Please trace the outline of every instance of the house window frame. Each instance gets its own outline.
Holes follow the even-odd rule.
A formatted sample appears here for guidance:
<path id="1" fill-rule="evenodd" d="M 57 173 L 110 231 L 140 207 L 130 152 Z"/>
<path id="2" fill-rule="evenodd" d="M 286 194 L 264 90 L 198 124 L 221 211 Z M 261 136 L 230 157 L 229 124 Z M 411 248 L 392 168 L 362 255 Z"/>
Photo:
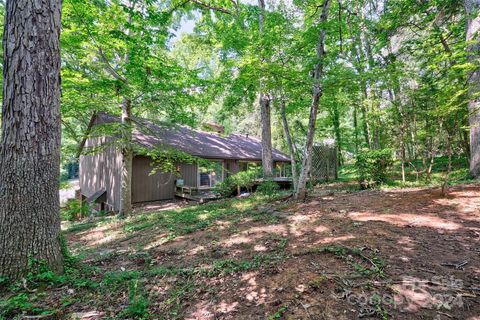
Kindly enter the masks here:
<path id="1" fill-rule="evenodd" d="M 210 189 L 215 187 L 213 186 L 211 186 L 211 180 L 209 186 L 202 186 L 200 185 L 201 181 L 200 173 L 201 175 L 200 169 L 201 165 L 197 163 L 197 188 Z M 206 159 L 209 161 L 213 162 L 217 162 L 221 164 L 221 169 L 222 167 L 221 174 L 221 180 L 218 182 L 223 182 L 225 178 L 225 161 L 220 159 Z"/>
<path id="2" fill-rule="evenodd" d="M 240 170 L 240 164 L 244 163 L 247 164 L 247 170 L 249 169 L 248 165 L 250 164 L 254 164 L 258 166 L 259 164 L 261 167 L 262 163 L 263 162 L 256 160 L 239 160 L 238 162 L 239 168 Z"/>

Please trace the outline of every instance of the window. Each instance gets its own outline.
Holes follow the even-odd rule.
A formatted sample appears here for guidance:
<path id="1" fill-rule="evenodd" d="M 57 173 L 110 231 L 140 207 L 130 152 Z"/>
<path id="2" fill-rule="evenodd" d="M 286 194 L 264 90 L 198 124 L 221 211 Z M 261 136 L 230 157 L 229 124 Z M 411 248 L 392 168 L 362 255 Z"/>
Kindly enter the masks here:
<path id="1" fill-rule="evenodd" d="M 286 163 L 276 163 L 276 166 L 274 172 L 276 177 L 282 177 L 280 178 L 286 177 L 290 177 L 291 175 L 291 166 Z"/>
<path id="2" fill-rule="evenodd" d="M 254 162 L 240 161 L 239 164 L 239 171 L 261 171 L 261 162 Z"/>
<path id="3" fill-rule="evenodd" d="M 199 187 L 213 187 L 219 182 L 223 181 L 223 162 L 219 161 L 212 161 L 212 163 L 207 166 L 203 165 L 199 165 L 198 170 L 198 181 Z"/>

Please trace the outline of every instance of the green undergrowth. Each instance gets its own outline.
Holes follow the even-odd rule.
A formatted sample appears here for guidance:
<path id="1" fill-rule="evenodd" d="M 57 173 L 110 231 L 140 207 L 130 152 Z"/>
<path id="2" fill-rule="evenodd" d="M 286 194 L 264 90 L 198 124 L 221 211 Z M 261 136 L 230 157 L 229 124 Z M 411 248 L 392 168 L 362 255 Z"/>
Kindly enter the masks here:
<path id="1" fill-rule="evenodd" d="M 127 261 L 143 261 L 132 268 L 125 269 L 110 264 L 118 259 L 122 259 L 121 254 L 113 251 L 109 254 L 100 254 L 93 249 L 87 250 L 81 247 L 75 256 L 67 250 L 65 241 L 62 237 L 62 249 L 65 259 L 64 274 L 56 274 L 39 261 L 31 261 L 37 267 L 20 281 L 10 282 L 5 279 L 0 279 L 0 319 L 20 319 L 25 316 L 51 318 L 61 317 L 76 310 L 84 310 L 85 305 L 92 310 L 109 310 L 112 298 L 117 310 L 113 311 L 114 319 L 151 319 L 155 317 L 153 310 L 158 310 L 158 298 L 149 289 L 148 285 L 156 284 L 159 280 L 171 277 L 166 294 L 160 304 L 168 317 L 173 319 L 182 317 L 182 306 L 195 289 L 202 285 L 202 279 L 227 276 L 276 264 L 283 261 L 287 238 L 274 239 L 276 246 L 271 251 L 242 259 L 220 258 L 197 261 L 194 265 L 156 265 L 148 251 L 143 250 L 125 253 Z M 268 196 L 255 195 L 247 198 L 227 200 L 175 210 L 140 214 L 124 219 L 113 217 L 101 217 L 90 221 L 70 222 L 63 232 L 67 235 L 81 234 L 99 226 L 122 230 L 124 237 L 121 241 L 139 233 L 155 236 L 164 232 L 168 239 L 208 228 L 220 220 L 227 220 L 239 222 L 246 216 L 254 220 L 270 221 L 268 214 L 257 208 L 272 200 Z M 90 252 L 88 263 L 84 262 L 83 257 Z M 111 297 L 108 300 L 101 297 Z"/>
<path id="2" fill-rule="evenodd" d="M 26 279 L 12 284 L 1 290 L 0 311 L 0 319 L 20 319 L 26 316 L 49 316 L 53 318 L 65 312 L 71 304 L 89 305 L 90 309 L 95 307 L 89 299 L 102 296 L 117 297 L 128 294 L 128 302 L 124 308 L 118 310 L 116 319 L 130 318 L 135 319 L 150 319 L 152 315 L 149 308 L 155 297 L 144 288 L 147 283 L 156 283 L 158 279 L 173 277 L 173 281 L 170 285 L 167 298 L 163 302 L 172 318 L 180 317 L 182 304 L 194 288 L 201 286 L 201 279 L 222 276 L 227 276 L 276 264 L 283 261 L 284 257 L 278 250 L 270 254 L 257 255 L 249 259 L 238 260 L 230 259 L 220 259 L 214 260 L 207 264 L 198 265 L 193 267 L 167 266 L 153 266 L 138 270 L 131 270 L 108 272 L 102 273 L 102 269 L 90 267 L 78 261 L 75 266 L 69 266 L 62 275 L 58 275 L 45 268 L 35 275 L 29 274 Z M 62 290 L 62 296 L 58 302 L 48 295 Z M 102 310 L 101 301 L 96 301 L 100 303 L 97 307 Z M 70 290 L 77 294 L 69 294 Z"/>
<path id="3" fill-rule="evenodd" d="M 123 230 L 127 233 L 133 233 L 150 229 L 162 230 L 168 233 L 168 241 L 178 236 L 187 234 L 210 227 L 217 221 L 225 219 L 234 219 L 249 216 L 255 217 L 262 214 L 255 209 L 260 205 L 267 203 L 271 199 L 267 196 L 255 195 L 247 198 L 224 200 L 175 210 L 163 211 L 152 213 L 138 214 L 133 217 L 126 219 L 123 225 Z"/>
<path id="4" fill-rule="evenodd" d="M 401 164 L 398 160 L 387 173 L 386 181 L 380 187 L 384 188 L 407 187 L 433 187 L 443 185 L 448 166 L 448 157 L 443 156 L 435 158 L 431 174 L 430 180 L 428 180 L 423 161 L 420 159 L 409 162 L 405 164 L 406 182 L 402 183 Z M 453 157 L 452 162 L 452 170 L 449 176 L 449 185 L 465 184 L 474 182 L 469 175 L 469 163 L 467 157 Z M 339 173 L 338 182 L 356 182 L 358 179 L 358 173 L 354 164 L 347 164 L 339 168 Z M 351 187 L 356 190 L 359 190 L 358 184 Z"/>

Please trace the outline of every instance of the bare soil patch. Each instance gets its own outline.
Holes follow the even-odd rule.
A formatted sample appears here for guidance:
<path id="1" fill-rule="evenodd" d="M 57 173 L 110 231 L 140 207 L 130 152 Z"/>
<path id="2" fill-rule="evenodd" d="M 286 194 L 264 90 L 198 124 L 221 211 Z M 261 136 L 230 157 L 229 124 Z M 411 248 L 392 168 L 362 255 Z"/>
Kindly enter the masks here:
<path id="1" fill-rule="evenodd" d="M 134 221 L 112 221 L 66 234 L 70 247 L 85 253 L 83 261 L 95 269 L 93 280 L 100 283 L 99 288 L 73 288 L 69 285 L 46 291 L 45 304 L 57 305 L 68 296 L 70 303 L 56 314 L 56 318 L 85 317 L 89 319 L 118 318 L 193 319 L 480 319 L 480 185 L 454 186 L 447 197 L 441 197 L 439 189 L 409 189 L 350 192 L 320 188 L 304 203 L 276 202 L 236 211 L 243 204 L 237 203 L 217 209 L 224 210 L 220 218 L 211 220 L 202 227 L 209 214 L 208 210 L 196 212 L 180 211 L 190 224 L 201 227 L 174 234 L 165 227 L 172 216 L 156 212 Z M 135 301 L 136 294 L 148 301 L 140 314 L 124 313 Z"/>

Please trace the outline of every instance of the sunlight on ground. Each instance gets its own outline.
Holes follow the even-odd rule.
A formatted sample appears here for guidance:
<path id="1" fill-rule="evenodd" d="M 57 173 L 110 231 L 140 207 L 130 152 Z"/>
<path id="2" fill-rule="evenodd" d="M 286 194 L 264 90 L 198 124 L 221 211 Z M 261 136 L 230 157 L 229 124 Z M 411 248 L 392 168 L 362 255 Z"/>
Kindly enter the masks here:
<path id="1" fill-rule="evenodd" d="M 148 250 L 153 248 L 158 247 L 166 243 L 171 240 L 169 233 L 162 233 L 158 235 L 157 235 L 154 240 L 150 242 L 142 248 L 145 250 Z M 177 240 L 180 240 L 180 237 L 178 237 Z"/>
<path id="2" fill-rule="evenodd" d="M 243 231 L 240 233 L 232 236 L 222 241 L 221 244 L 227 247 L 231 247 L 231 246 L 240 244 L 251 243 L 258 239 L 263 237 L 267 234 L 272 234 L 284 236 L 288 235 L 286 225 L 269 225 L 267 226 L 257 227 L 253 227 Z"/>
<path id="3" fill-rule="evenodd" d="M 394 225 L 403 227 L 408 226 L 425 227 L 437 229 L 442 229 L 451 231 L 460 229 L 463 226 L 457 223 L 446 220 L 436 216 L 425 215 L 407 214 L 380 214 L 373 212 L 354 212 L 347 214 L 351 219 L 364 222 L 369 221 L 380 221 L 390 223 Z"/>
<path id="4" fill-rule="evenodd" d="M 315 243 L 316 245 L 321 244 L 323 245 L 328 244 L 339 242 L 342 242 L 350 240 L 357 238 L 356 237 L 352 235 L 343 235 L 345 236 L 331 237 L 325 237 Z"/>

